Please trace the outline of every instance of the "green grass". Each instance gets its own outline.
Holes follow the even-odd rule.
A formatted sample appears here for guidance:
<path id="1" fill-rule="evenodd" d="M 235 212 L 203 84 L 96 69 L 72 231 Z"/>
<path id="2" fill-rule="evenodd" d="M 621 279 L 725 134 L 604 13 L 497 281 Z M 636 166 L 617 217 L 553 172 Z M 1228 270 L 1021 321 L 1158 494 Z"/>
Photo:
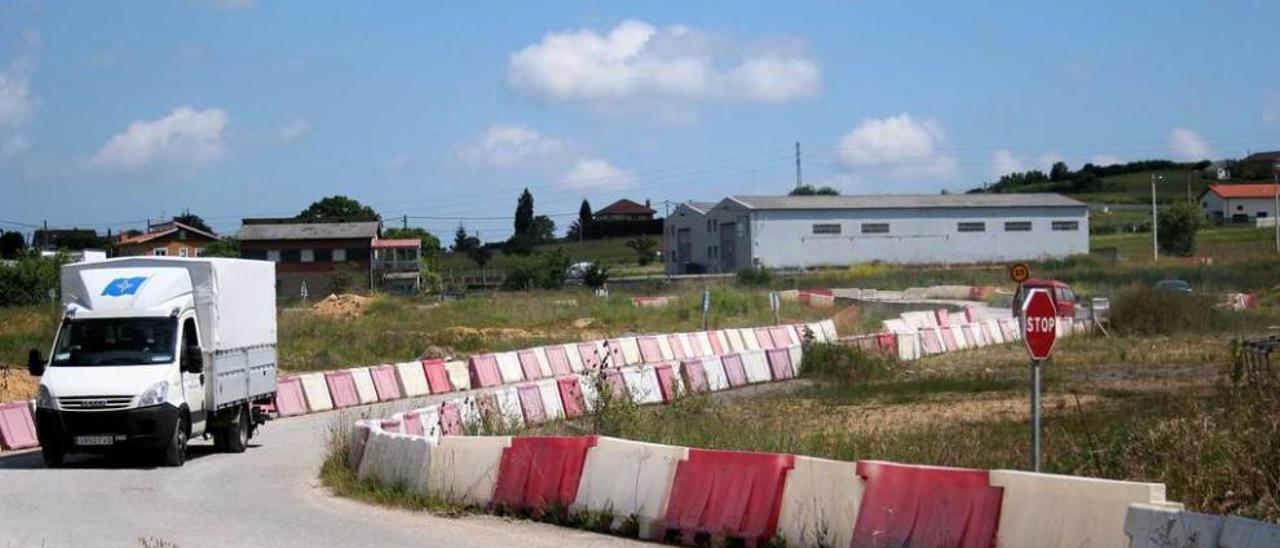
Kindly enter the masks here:
<path id="1" fill-rule="evenodd" d="M 563 249 L 574 263 L 590 261 L 599 262 L 610 266 L 614 276 L 661 273 L 663 268 L 661 262 L 655 262 L 641 268 L 637 263 L 636 252 L 624 244 L 633 238 L 609 238 L 607 239 L 555 243 L 538 246 L 534 251 L 551 251 L 557 249 Z M 450 269 L 457 271 L 468 271 L 479 270 L 478 266 L 464 255 L 446 253 L 440 260 L 439 270 L 447 281 Z M 501 271 L 520 258 L 508 255 L 500 250 L 494 250 L 492 258 L 486 267 Z"/>
<path id="2" fill-rule="evenodd" d="M 1082 193 L 1072 192 L 1070 182 L 1060 183 L 1048 182 L 1018 187 L 1017 192 L 1051 192 L 1064 193 L 1070 197 L 1090 203 L 1128 203 L 1149 204 L 1151 199 L 1151 175 L 1163 176 L 1163 180 L 1157 183 L 1157 202 L 1168 203 L 1178 199 L 1187 199 L 1189 187 L 1191 199 L 1195 199 L 1208 185 L 1217 181 L 1203 178 L 1199 170 L 1173 169 L 1147 171 L 1102 177 L 1102 188 L 1096 192 Z"/>
<path id="3" fill-rule="evenodd" d="M 1196 239 L 1196 256 L 1212 258 L 1215 262 L 1248 260 L 1261 258 L 1274 260 L 1280 256 L 1275 250 L 1275 238 L 1274 229 L 1245 227 L 1219 227 L 1199 230 Z M 1120 259 L 1124 261 L 1150 263 L 1152 259 L 1152 236 L 1150 232 L 1136 233 L 1095 235 L 1090 238 L 1090 247 L 1094 250 L 1113 247 L 1118 249 Z"/>

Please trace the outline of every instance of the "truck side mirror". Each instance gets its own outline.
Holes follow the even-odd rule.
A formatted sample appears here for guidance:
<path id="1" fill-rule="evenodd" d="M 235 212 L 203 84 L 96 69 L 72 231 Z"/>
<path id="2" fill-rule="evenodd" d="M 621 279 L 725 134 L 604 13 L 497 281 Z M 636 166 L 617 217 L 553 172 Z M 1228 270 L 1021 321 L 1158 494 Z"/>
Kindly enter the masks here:
<path id="1" fill-rule="evenodd" d="M 182 358 L 182 371 L 195 374 L 203 372 L 203 356 L 199 347 L 189 347 L 184 350 Z"/>
<path id="2" fill-rule="evenodd" d="M 38 349 L 33 348 L 29 350 L 28 359 L 28 371 L 33 376 L 42 376 L 46 366 L 46 362 Z"/>

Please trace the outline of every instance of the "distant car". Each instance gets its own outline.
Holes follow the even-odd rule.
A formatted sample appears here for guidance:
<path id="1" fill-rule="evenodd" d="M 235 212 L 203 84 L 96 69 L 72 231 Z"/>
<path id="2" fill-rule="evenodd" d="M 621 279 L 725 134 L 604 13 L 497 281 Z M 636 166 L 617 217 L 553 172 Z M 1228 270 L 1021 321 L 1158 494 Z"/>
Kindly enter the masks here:
<path id="1" fill-rule="evenodd" d="M 594 263 L 589 261 L 587 262 L 581 262 L 575 263 L 569 266 L 566 272 L 566 277 L 570 280 L 581 280 L 584 278 L 587 271 Z"/>
<path id="2" fill-rule="evenodd" d="M 1168 279 L 1159 281 L 1155 284 L 1153 289 L 1156 291 L 1177 293 L 1182 294 L 1191 294 L 1193 291 L 1191 285 L 1185 280 Z"/>
<path id="3" fill-rule="evenodd" d="M 1026 279 L 1020 286 L 1014 297 L 1012 304 L 1012 310 L 1015 317 L 1020 315 L 1024 298 L 1027 292 L 1032 289 L 1046 289 L 1053 299 L 1059 317 L 1075 317 L 1075 308 L 1077 297 L 1069 285 L 1056 280 L 1040 279 Z"/>

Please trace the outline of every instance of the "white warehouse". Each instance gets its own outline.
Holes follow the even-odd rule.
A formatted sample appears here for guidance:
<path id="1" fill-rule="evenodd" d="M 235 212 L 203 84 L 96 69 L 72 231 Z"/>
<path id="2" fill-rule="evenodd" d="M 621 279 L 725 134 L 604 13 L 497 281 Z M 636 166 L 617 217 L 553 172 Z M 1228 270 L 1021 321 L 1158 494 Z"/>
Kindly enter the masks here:
<path id="1" fill-rule="evenodd" d="M 680 204 L 664 223 L 664 258 L 667 274 L 733 272 L 752 265 L 773 268 L 802 268 L 845 265 L 875 261 L 902 264 L 951 264 L 1002 262 L 1064 257 L 1089 252 L 1087 204 L 1056 194 L 965 194 L 953 195 L 777 196 L 731 196 L 715 204 L 692 202 Z"/>

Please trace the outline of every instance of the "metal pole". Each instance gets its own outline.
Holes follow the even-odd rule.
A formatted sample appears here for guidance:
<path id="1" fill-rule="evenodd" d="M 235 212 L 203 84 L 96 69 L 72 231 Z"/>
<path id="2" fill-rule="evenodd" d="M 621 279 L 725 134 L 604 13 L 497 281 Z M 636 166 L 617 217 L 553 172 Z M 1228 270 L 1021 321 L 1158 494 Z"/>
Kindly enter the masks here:
<path id="1" fill-rule="evenodd" d="M 1041 405 L 1040 401 L 1041 389 L 1041 367 L 1042 360 L 1033 360 L 1031 361 L 1032 379 L 1031 410 L 1031 442 L 1032 448 L 1031 465 L 1034 472 L 1041 472 Z"/>
<path id="2" fill-rule="evenodd" d="M 1158 213 L 1156 201 L 1156 175 L 1151 174 L 1152 218 L 1152 234 L 1153 256 L 1153 262 L 1158 261 Z"/>
<path id="3" fill-rule="evenodd" d="M 1280 162 L 1273 167 L 1273 178 L 1275 182 L 1275 189 L 1273 193 L 1275 197 L 1275 208 L 1273 211 L 1272 219 L 1275 235 L 1275 244 L 1277 253 L 1280 253 Z"/>

